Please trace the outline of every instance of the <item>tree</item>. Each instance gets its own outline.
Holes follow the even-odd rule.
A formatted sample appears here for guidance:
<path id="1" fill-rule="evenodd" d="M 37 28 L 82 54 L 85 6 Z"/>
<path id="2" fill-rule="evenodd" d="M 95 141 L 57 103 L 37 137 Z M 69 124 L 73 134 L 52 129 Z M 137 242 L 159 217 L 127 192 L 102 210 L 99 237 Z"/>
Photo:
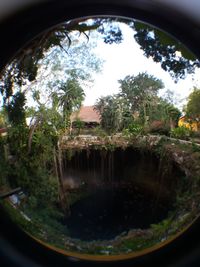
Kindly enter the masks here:
<path id="1" fill-rule="evenodd" d="M 7 120 L 7 116 L 5 108 L 4 108 L 0 110 L 0 128 L 2 128 L 6 127 L 8 123 Z"/>
<path id="2" fill-rule="evenodd" d="M 90 54 L 87 49 L 77 50 L 77 56 L 72 56 L 71 61 L 69 60 L 70 56 L 69 48 L 73 47 L 77 40 L 73 38 L 78 33 L 84 35 L 87 40 L 89 40 L 89 33 L 96 31 L 101 35 L 105 43 L 109 44 L 122 42 L 123 38 L 123 33 L 120 26 L 123 22 L 133 29 L 134 38 L 144 52 L 145 57 L 150 57 L 156 62 L 160 62 L 161 66 L 164 70 L 169 72 L 176 81 L 180 78 L 184 78 L 189 73 L 193 73 L 196 68 L 200 66 L 199 60 L 189 52 L 178 42 L 171 37 L 165 34 L 161 31 L 149 25 L 136 21 L 119 18 L 98 18 L 87 20 L 82 18 L 64 23 L 42 34 L 33 40 L 22 50 L 21 50 L 13 61 L 9 63 L 1 75 L 0 91 L 4 99 L 4 103 L 8 102 L 10 98 L 14 96 L 17 88 L 21 90 L 22 86 L 30 82 L 36 82 L 42 88 L 42 82 L 45 84 L 50 81 L 44 77 L 44 72 L 39 78 L 39 72 L 43 71 L 40 66 L 45 65 L 45 69 L 51 66 L 51 69 L 45 70 L 52 79 L 56 76 L 49 74 L 54 70 L 64 69 L 61 63 L 64 54 L 67 55 L 65 67 L 65 74 L 75 68 L 71 64 L 85 52 L 84 56 L 82 56 L 80 67 L 76 68 L 77 76 L 84 78 L 88 77 L 88 73 L 85 69 L 82 64 L 87 57 L 86 54 Z M 92 61 L 91 58 L 86 62 L 92 62 L 87 66 L 98 68 L 99 63 Z M 182 53 L 178 57 L 177 51 Z M 57 56 L 59 52 L 61 56 Z M 59 76 L 65 76 L 63 74 Z"/>
<path id="3" fill-rule="evenodd" d="M 162 121 L 165 125 L 167 128 L 171 128 L 172 130 L 176 125 L 177 127 L 179 117 L 181 116 L 181 113 L 179 109 L 172 104 L 165 100 L 165 99 L 158 97 L 153 109 L 151 110 L 150 115 L 150 120 L 151 122 L 156 121 Z"/>
<path id="4" fill-rule="evenodd" d="M 14 125 L 23 124 L 25 124 L 25 107 L 26 99 L 24 93 L 20 92 L 18 92 L 12 97 L 11 101 L 10 101 L 5 105 L 5 109 L 7 113 L 8 117 L 10 123 Z"/>
<path id="5" fill-rule="evenodd" d="M 109 96 L 99 98 L 96 102 L 95 105 L 95 111 L 96 109 L 99 113 L 101 118 L 101 124 L 102 128 L 106 130 L 109 134 L 113 132 L 119 128 L 120 121 L 119 114 L 117 111 L 117 104 L 116 100 L 114 96 L 109 95 Z"/>
<path id="6" fill-rule="evenodd" d="M 99 98 L 96 102 L 95 104 L 95 108 L 99 113 L 101 117 L 101 124 L 102 128 L 106 130 L 109 134 L 122 130 L 123 128 L 128 126 L 133 119 L 132 115 L 128 106 L 128 104 L 126 100 L 118 95 L 112 95 L 114 96 L 109 95 L 109 96 Z"/>
<path id="7" fill-rule="evenodd" d="M 3 82 L 1 88 L 1 93 L 6 97 L 11 94 L 12 96 L 12 84 L 15 83 L 20 87 L 28 81 L 34 81 L 38 73 L 38 69 L 41 63 L 41 60 L 45 58 L 46 54 L 54 48 L 58 48 L 66 54 L 69 46 L 70 47 L 72 43 L 72 33 L 78 32 L 83 35 L 89 40 L 89 32 L 98 31 L 101 35 L 105 43 L 111 44 L 114 43 L 120 43 L 123 39 L 123 34 L 119 23 L 125 23 L 133 30 L 134 38 L 144 52 L 145 57 L 151 57 L 155 62 L 159 62 L 164 70 L 169 72 L 176 80 L 179 78 L 183 78 L 189 73 L 194 73 L 195 69 L 200 66 L 200 61 L 182 45 L 174 39 L 161 31 L 149 25 L 137 21 L 118 18 L 97 18 L 86 20 L 82 18 L 79 19 L 73 20 L 64 23 L 43 33 L 33 40 L 22 50 L 21 50 L 13 61 L 9 63 L 5 70 L 1 75 L 1 79 Z M 177 56 L 177 51 L 181 52 L 181 56 Z"/>
<path id="8" fill-rule="evenodd" d="M 175 92 L 175 91 L 168 89 L 167 89 L 164 94 L 163 93 L 161 98 L 166 101 L 166 102 L 176 106 L 176 105 L 180 103 L 180 101 L 183 101 L 180 99 L 180 95 L 176 93 Z"/>
<path id="9" fill-rule="evenodd" d="M 31 91 L 35 94 L 33 99 L 38 105 L 42 104 L 49 105 L 48 101 L 51 101 L 51 84 L 55 85 L 55 76 L 60 82 L 64 82 L 69 79 L 77 77 L 77 82 L 84 81 L 91 81 L 91 73 L 100 70 L 101 62 L 92 52 L 93 44 L 86 43 L 86 40 L 77 35 L 76 31 L 83 32 L 93 28 L 85 25 L 80 26 L 78 22 L 71 22 L 66 25 L 46 33 L 42 36 L 38 37 L 39 44 L 42 45 L 37 47 L 37 42 L 35 40 L 20 52 L 13 61 L 9 63 L 5 69 L 1 74 L 0 91 L 3 97 L 3 105 L 5 106 L 10 118 L 12 117 L 12 111 L 14 108 L 14 102 L 18 101 L 19 105 L 19 95 L 23 96 L 28 99 Z M 21 101 L 21 112 L 25 107 L 25 101 Z M 42 96 L 39 103 L 37 98 L 37 94 Z M 73 27 L 77 25 L 77 30 Z M 19 114 L 14 111 L 13 114 Z"/>
<path id="10" fill-rule="evenodd" d="M 148 106 L 149 106 L 153 103 L 153 99 L 155 99 L 157 95 L 159 89 L 162 89 L 164 86 L 161 80 L 158 79 L 153 76 L 146 73 L 146 72 L 144 73 L 140 73 L 136 76 L 126 76 L 123 80 L 119 80 L 121 90 L 120 95 L 129 102 L 130 108 L 133 114 L 134 113 L 139 112 L 141 116 L 143 113 L 143 117 L 144 125 L 148 124 L 147 123 L 148 117 L 149 115 L 147 111 L 148 111 Z"/>
<path id="11" fill-rule="evenodd" d="M 78 118 L 74 121 L 73 122 L 73 126 L 77 129 L 77 133 L 75 134 L 80 135 L 81 129 L 83 129 L 85 125 L 85 122 Z"/>
<path id="12" fill-rule="evenodd" d="M 200 120 L 200 89 L 199 89 L 195 87 L 188 97 L 188 101 L 186 107 L 186 115 L 188 118 L 189 119 L 199 122 Z"/>
<path id="13" fill-rule="evenodd" d="M 85 96 L 84 92 L 78 81 L 74 78 L 70 78 L 65 82 L 59 82 L 56 86 L 57 90 L 53 92 L 52 96 L 54 100 L 54 104 L 56 100 L 57 97 L 57 105 L 62 108 L 63 119 L 65 124 L 65 128 L 66 128 L 68 124 L 69 127 L 70 120 L 70 116 L 72 112 L 80 108 Z"/>
<path id="14" fill-rule="evenodd" d="M 150 57 L 156 62 L 160 62 L 162 69 L 169 72 L 169 73 L 176 81 L 180 78 L 185 78 L 188 73 L 194 73 L 195 69 L 200 67 L 200 63 L 198 59 L 179 42 L 170 36 L 166 34 L 160 30 L 149 25 L 138 22 L 134 22 L 134 28 L 136 32 L 134 35 L 136 41 L 144 52 L 144 55 L 149 58 Z M 177 56 L 177 51 L 181 52 L 181 56 Z"/>
<path id="15" fill-rule="evenodd" d="M 195 55 L 190 52 L 184 45 L 171 36 L 165 33 L 161 30 L 150 25 L 134 20 L 129 20 L 120 18 L 116 19 L 108 18 L 98 19 L 97 20 L 100 26 L 96 30 L 101 33 L 104 39 L 104 42 L 112 44 L 114 42 L 120 43 L 123 39 L 123 35 L 122 31 L 120 27 L 120 23 L 124 23 L 130 27 L 133 31 L 134 38 L 136 42 L 140 45 L 140 48 L 144 51 L 144 55 L 148 58 L 152 58 L 156 63 L 160 63 L 163 70 L 168 72 L 177 83 L 179 78 L 183 79 L 189 74 L 194 73 L 195 69 L 200 67 L 200 62 Z M 117 21 L 119 22 L 118 26 L 112 27 L 104 26 L 107 25 L 112 25 L 113 21 Z M 177 51 L 181 52 L 177 57 Z"/>

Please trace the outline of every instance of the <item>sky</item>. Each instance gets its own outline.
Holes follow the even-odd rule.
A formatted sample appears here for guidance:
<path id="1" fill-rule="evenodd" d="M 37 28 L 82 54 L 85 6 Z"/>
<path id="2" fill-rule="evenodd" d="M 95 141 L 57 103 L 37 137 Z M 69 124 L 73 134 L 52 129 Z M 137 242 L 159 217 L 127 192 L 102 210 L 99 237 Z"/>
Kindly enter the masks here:
<path id="1" fill-rule="evenodd" d="M 91 52 L 96 54 L 98 58 L 102 59 L 103 63 L 101 72 L 92 74 L 94 80 L 93 84 L 85 82 L 82 86 L 86 96 L 83 105 L 94 105 L 97 99 L 102 96 L 115 94 L 119 92 L 119 85 L 118 80 L 123 79 L 128 75 L 136 75 L 142 72 L 146 72 L 154 77 L 162 80 L 166 88 L 160 90 L 160 96 L 168 89 L 172 90 L 175 94 L 175 104 L 181 111 L 187 100 L 187 98 L 194 86 L 200 88 L 200 69 L 197 69 L 195 75 L 188 75 L 186 79 L 179 79 L 178 83 L 175 83 L 168 72 L 164 71 L 161 67 L 159 63 L 155 63 L 151 58 L 147 58 L 143 55 L 144 51 L 139 46 L 133 37 L 134 33 L 133 30 L 128 27 L 128 25 L 120 23 L 120 27 L 123 35 L 123 41 L 119 44 L 104 44 L 102 36 L 99 38 L 97 33 L 95 33 L 89 37 L 89 41 L 85 36 L 78 33 L 78 41 L 82 42 L 92 42 L 97 45 L 91 46 L 88 48 L 93 50 Z M 37 80 L 36 87 L 38 89 L 49 87 L 46 84 L 48 80 L 45 75 L 47 71 L 45 71 L 41 68 L 42 75 L 39 75 L 40 79 Z M 64 71 L 65 67 L 63 65 L 60 71 L 56 71 L 56 80 L 65 76 Z M 28 106 L 36 106 L 32 98 L 32 93 L 30 90 L 28 98 Z M 45 104 L 46 102 L 46 89 L 42 89 L 41 97 L 42 96 Z M 60 55 L 64 62 L 68 62 L 69 58 L 66 60 L 66 54 L 62 51 Z M 51 79 L 55 80 L 54 73 L 51 73 L 51 66 L 49 70 L 53 78 Z M 73 54 L 70 60 L 74 61 Z M 84 53 L 87 55 L 87 48 Z M 85 68 L 85 65 L 81 65 L 82 68 Z M 33 84 L 30 84 L 29 86 L 33 87 Z M 75 60 L 76 61 L 80 63 L 79 60 Z M 79 68 L 80 66 L 75 65 Z M 1 98 L 0 103 L 2 103 Z"/>
<path id="2" fill-rule="evenodd" d="M 197 78 L 200 77 L 200 70 L 196 71 L 195 75 L 188 75 L 186 79 L 180 79 L 176 84 L 170 76 L 168 72 L 166 72 L 161 68 L 159 63 L 155 63 L 151 58 L 147 59 L 143 54 L 143 50 L 141 50 L 139 46 L 135 41 L 133 37 L 133 31 L 126 25 L 121 26 L 123 33 L 124 39 L 121 44 L 114 44 L 110 45 L 103 42 L 103 40 L 99 40 L 96 49 L 95 47 L 95 52 L 98 56 L 104 60 L 103 69 L 101 73 L 94 75 L 94 85 L 90 88 L 85 88 L 86 97 L 83 105 L 93 105 L 98 97 L 112 94 L 116 94 L 119 90 L 119 85 L 118 80 L 123 78 L 128 75 L 136 75 L 140 72 L 146 72 L 162 80 L 165 85 L 165 89 L 160 90 L 161 95 L 168 89 L 174 91 L 177 99 L 177 106 L 181 109 L 186 102 L 186 99 L 194 86 L 200 87 L 200 80 Z"/>

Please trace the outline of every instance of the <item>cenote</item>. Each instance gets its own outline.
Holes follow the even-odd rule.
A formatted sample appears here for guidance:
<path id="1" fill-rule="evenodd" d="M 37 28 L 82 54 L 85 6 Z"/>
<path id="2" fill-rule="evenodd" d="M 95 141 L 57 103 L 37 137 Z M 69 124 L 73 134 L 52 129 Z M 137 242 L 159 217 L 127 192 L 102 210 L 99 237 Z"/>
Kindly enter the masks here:
<path id="1" fill-rule="evenodd" d="M 65 189 L 72 204 L 70 206 L 70 212 L 63 222 L 68 228 L 70 237 L 86 241 L 97 240 L 109 240 L 121 235 L 126 235 L 131 229 L 148 229 L 153 224 L 159 223 L 167 217 L 169 213 L 174 207 L 176 192 L 178 181 L 182 173 L 174 164 L 168 164 L 149 151 L 140 151 L 130 147 L 125 149 L 117 148 L 112 151 L 103 149 L 95 149 L 76 151 L 72 151 L 69 158 L 69 150 L 66 154 L 64 164 L 64 179 Z"/>

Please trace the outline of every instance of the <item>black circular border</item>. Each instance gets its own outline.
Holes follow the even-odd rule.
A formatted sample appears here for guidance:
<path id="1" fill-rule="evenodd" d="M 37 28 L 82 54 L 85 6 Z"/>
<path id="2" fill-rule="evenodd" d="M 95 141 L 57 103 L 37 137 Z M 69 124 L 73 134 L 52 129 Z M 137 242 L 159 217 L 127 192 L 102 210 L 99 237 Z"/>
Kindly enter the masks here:
<path id="1" fill-rule="evenodd" d="M 53 0 L 38 3 L 18 12 L 0 22 L 0 34 L 1 38 L 0 47 L 0 69 L 2 69 L 16 53 L 21 48 L 29 41 L 43 31 L 51 27 L 64 21 L 80 17 L 107 15 L 120 16 L 137 19 L 154 25 L 168 32 L 173 35 L 182 42 L 193 52 L 200 58 L 200 27 L 192 20 L 176 10 L 170 9 L 161 4 L 156 4 L 146 0 L 73 0 L 69 1 L 65 0 Z M 139 266 L 179 266 L 183 267 L 188 266 L 196 266 L 200 265 L 200 243 L 198 236 L 200 223 L 199 219 L 194 223 L 192 227 L 181 236 L 167 246 L 153 252 L 137 258 L 116 262 L 94 262 L 78 260 L 58 254 L 54 251 L 48 249 L 38 243 L 28 236 L 9 220 L 3 210 L 0 210 L 1 235 L 0 240 L 0 256 L 2 260 L 3 266 L 103 266 Z"/>

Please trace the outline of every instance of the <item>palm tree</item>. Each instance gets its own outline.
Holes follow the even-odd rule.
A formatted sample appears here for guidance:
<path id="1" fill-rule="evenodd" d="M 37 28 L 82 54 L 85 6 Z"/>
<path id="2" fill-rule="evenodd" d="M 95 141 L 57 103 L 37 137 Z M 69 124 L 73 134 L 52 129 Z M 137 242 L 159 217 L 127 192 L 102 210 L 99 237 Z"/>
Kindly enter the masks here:
<path id="1" fill-rule="evenodd" d="M 83 100 L 84 100 L 85 94 L 77 79 L 73 78 L 69 78 L 66 82 L 61 82 L 58 88 L 58 91 L 56 92 L 58 101 L 58 106 L 61 107 L 63 116 L 64 123 L 65 125 L 65 129 L 69 126 L 70 120 L 70 116 L 72 112 L 80 108 Z"/>

